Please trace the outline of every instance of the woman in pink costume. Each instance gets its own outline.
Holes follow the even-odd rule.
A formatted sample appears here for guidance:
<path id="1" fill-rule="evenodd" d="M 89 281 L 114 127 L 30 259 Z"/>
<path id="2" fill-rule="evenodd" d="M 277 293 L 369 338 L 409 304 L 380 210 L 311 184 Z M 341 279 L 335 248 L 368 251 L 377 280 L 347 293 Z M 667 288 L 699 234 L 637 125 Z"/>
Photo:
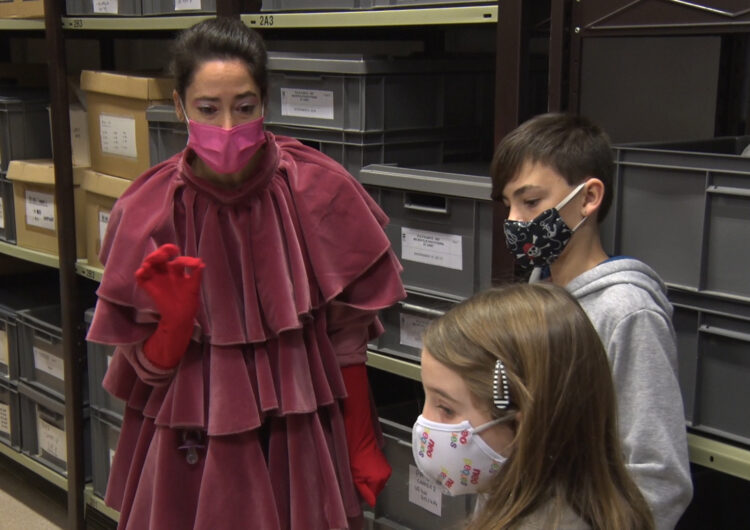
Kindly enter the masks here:
<path id="1" fill-rule="evenodd" d="M 112 465 L 105 502 L 121 512 L 120 529 L 305 529 L 356 528 L 362 524 L 361 500 L 373 504 L 391 471 L 378 446 L 379 433 L 370 400 L 365 367 L 367 341 L 382 331 L 375 313 L 404 297 L 399 265 L 382 230 L 388 219 L 362 188 L 338 163 L 290 138 L 277 137 L 263 130 L 263 110 L 267 93 L 266 53 L 261 37 L 237 20 L 212 18 L 182 33 L 174 45 L 175 108 L 190 132 L 186 149 L 139 177 L 114 206 L 100 256 L 105 266 L 89 340 L 118 346 L 103 383 L 108 391 L 127 402 L 119 444 Z"/>

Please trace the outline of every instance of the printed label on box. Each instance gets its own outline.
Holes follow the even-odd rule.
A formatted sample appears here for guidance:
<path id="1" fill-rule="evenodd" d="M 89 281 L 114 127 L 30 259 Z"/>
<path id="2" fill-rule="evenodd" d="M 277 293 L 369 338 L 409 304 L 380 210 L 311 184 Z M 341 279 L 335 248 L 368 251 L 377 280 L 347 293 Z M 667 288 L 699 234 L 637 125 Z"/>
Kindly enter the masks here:
<path id="1" fill-rule="evenodd" d="M 0 198 L 0 229 L 5 229 L 4 206 L 3 198 Z"/>
<path id="2" fill-rule="evenodd" d="M 424 332 L 430 321 L 430 319 L 416 316 L 402 312 L 400 315 L 400 344 L 412 347 L 421 350 L 422 348 L 422 337 Z"/>
<path id="3" fill-rule="evenodd" d="M 0 432 L 3 432 L 10 437 L 12 425 L 11 423 L 10 406 L 4 403 L 0 403 Z"/>
<path id="4" fill-rule="evenodd" d="M 58 379 L 64 380 L 64 363 L 63 359 L 41 349 L 34 345 L 33 349 L 34 361 L 34 365 L 36 369 L 49 374 Z"/>
<path id="5" fill-rule="evenodd" d="M 281 110 L 282 116 L 288 116 L 334 120 L 334 95 L 332 91 L 310 90 L 303 89 L 281 88 Z"/>
<path id="6" fill-rule="evenodd" d="M 137 158 L 136 135 L 136 122 L 134 118 L 128 118 L 102 114 L 99 118 L 100 124 L 100 132 L 101 148 L 103 153 L 110 154 L 132 158 Z"/>
<path id="7" fill-rule="evenodd" d="M 3 365 L 9 366 L 9 351 L 8 338 L 7 331 L 4 329 L 0 331 L 0 364 L 5 364 Z"/>
<path id="8" fill-rule="evenodd" d="M 417 505 L 439 517 L 441 516 L 441 508 L 442 496 L 438 484 L 423 475 L 415 465 L 409 465 L 409 502 Z"/>
<path id="9" fill-rule="evenodd" d="M 99 244 L 99 248 L 101 247 L 101 243 L 104 239 L 106 232 L 110 216 L 110 211 L 100 210 L 98 215 L 99 219 L 99 238 L 98 242 Z"/>
<path id="10" fill-rule="evenodd" d="M 402 243 L 401 259 L 457 270 L 463 270 L 462 263 L 462 236 L 441 233 L 422 230 L 418 230 L 402 227 L 401 231 Z"/>
<path id="11" fill-rule="evenodd" d="M 65 435 L 64 431 L 48 423 L 39 417 L 37 417 L 37 429 L 39 450 L 47 453 L 62 461 L 67 462 L 67 455 Z"/>
<path id="12" fill-rule="evenodd" d="M 34 226 L 51 231 L 55 231 L 55 212 L 54 195 L 30 190 L 26 190 L 25 198 L 26 216 L 26 224 L 29 226 Z"/>
<path id="13" fill-rule="evenodd" d="M 118 14 L 118 0 L 93 0 L 93 13 L 110 14 Z"/>
<path id="14" fill-rule="evenodd" d="M 175 0 L 175 11 L 186 10 L 201 10 L 201 0 Z"/>

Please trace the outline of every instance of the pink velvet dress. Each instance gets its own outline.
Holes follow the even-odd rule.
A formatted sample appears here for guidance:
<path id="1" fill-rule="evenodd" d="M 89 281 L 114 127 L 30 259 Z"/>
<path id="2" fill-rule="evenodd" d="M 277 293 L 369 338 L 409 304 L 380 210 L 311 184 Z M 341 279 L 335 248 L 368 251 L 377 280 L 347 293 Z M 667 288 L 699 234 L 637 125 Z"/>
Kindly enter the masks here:
<path id="1" fill-rule="evenodd" d="M 357 182 L 336 162 L 292 139 L 270 134 L 255 175 L 237 188 L 225 189 L 195 176 L 186 160 L 187 150 L 158 165 L 135 181 L 114 206 L 100 257 L 105 266 L 88 340 L 118 346 L 103 383 L 106 390 L 127 403 L 120 439 L 111 468 L 105 502 L 121 512 L 120 528 L 141 530 L 230 529 L 313 529 L 346 528 L 361 515 L 361 504 L 350 473 L 341 402 L 346 394 L 340 367 L 365 361 L 367 340 L 382 331 L 375 313 L 404 297 L 399 264 L 382 229 L 388 219 Z M 142 352 L 142 343 L 154 332 L 159 316 L 149 296 L 135 284 L 134 273 L 149 253 L 165 243 L 175 243 L 184 255 L 201 257 L 205 264 L 200 305 L 190 346 L 177 368 L 166 372 L 151 364 Z"/>

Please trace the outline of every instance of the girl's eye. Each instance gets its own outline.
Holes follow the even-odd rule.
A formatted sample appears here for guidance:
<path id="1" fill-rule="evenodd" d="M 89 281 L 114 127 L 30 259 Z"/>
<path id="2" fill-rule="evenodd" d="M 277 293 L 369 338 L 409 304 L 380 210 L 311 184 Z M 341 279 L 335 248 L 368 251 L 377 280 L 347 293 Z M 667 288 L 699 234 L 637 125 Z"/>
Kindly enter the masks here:
<path id="1" fill-rule="evenodd" d="M 445 418 L 448 418 L 453 417 L 454 413 L 455 412 L 451 409 L 443 405 L 438 405 L 437 408 Z"/>

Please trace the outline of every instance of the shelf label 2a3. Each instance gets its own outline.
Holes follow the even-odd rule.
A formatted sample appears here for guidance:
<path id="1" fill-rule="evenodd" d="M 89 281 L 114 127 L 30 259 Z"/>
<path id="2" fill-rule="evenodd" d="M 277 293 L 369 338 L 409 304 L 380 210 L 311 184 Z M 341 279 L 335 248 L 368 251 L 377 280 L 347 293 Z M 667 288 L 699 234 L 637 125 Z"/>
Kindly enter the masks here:
<path id="1" fill-rule="evenodd" d="M 274 25 L 274 19 L 273 15 L 260 15 L 258 18 L 258 25 L 262 27 L 270 27 Z"/>

